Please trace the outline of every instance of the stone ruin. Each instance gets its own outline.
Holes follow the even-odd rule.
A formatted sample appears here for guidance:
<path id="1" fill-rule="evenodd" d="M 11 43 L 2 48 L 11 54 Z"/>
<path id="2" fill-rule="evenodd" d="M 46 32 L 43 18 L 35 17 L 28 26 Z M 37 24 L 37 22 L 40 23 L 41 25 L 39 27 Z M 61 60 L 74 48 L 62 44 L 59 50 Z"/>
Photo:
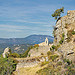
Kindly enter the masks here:
<path id="1" fill-rule="evenodd" d="M 45 42 L 40 43 L 39 46 L 48 46 L 49 45 L 48 40 L 48 38 L 46 36 Z"/>

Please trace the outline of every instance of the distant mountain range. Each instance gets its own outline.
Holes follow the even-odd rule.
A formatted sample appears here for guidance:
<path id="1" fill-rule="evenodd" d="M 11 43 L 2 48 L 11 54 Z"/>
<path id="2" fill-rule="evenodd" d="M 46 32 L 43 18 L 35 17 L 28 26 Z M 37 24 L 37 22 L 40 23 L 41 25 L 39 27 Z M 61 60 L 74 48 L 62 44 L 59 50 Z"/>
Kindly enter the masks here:
<path id="1" fill-rule="evenodd" d="M 23 38 L 10 38 L 8 39 L 0 38 L 0 44 L 37 44 L 43 42 L 44 42 L 46 37 L 48 38 L 49 42 L 53 42 L 53 38 L 54 39 L 52 36 L 46 35 L 30 35 L 30 36 Z"/>
<path id="2" fill-rule="evenodd" d="M 51 44 L 52 43 L 54 38 L 52 36 L 46 35 L 31 35 L 25 38 L 10 38 L 8 39 L 0 38 L 0 54 L 3 53 L 3 52 L 6 47 L 10 47 L 13 53 L 14 52 L 18 53 L 21 54 L 19 53 L 24 53 L 27 49 L 29 46 L 36 44 L 38 44 L 45 41 L 46 36 Z"/>

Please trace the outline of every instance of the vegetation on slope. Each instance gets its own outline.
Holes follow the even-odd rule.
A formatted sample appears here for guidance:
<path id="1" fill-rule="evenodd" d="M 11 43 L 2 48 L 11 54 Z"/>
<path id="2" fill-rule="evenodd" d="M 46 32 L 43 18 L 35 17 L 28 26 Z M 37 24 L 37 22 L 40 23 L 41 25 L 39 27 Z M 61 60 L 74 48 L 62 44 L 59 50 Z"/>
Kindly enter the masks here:
<path id="1" fill-rule="evenodd" d="M 16 67 L 17 61 L 13 60 L 15 59 L 10 58 L 6 58 L 0 57 L 0 75 L 12 75 L 12 72 L 15 71 Z"/>

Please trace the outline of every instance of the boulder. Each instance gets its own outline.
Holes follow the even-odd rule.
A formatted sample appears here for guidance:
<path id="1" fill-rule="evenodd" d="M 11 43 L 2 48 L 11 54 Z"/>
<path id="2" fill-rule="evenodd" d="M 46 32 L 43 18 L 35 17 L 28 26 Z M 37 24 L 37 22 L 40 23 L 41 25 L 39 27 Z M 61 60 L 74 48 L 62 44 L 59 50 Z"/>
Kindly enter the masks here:
<path id="1" fill-rule="evenodd" d="M 9 47 L 5 48 L 5 49 L 2 55 L 3 55 L 4 59 L 9 53 L 10 55 L 10 48 Z"/>

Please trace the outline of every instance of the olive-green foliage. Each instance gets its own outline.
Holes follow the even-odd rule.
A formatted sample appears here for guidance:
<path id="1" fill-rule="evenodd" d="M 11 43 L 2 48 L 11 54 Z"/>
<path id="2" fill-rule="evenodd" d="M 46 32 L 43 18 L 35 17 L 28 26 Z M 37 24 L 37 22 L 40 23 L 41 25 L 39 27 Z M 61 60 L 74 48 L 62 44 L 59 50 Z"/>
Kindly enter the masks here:
<path id="1" fill-rule="evenodd" d="M 56 20 L 59 18 L 61 13 L 64 13 L 64 7 L 61 8 L 56 10 L 55 11 L 52 15 L 53 18 L 54 16 Z"/>
<path id="2" fill-rule="evenodd" d="M 65 28 L 67 29 L 68 28 L 68 24 L 66 22 L 65 24 Z"/>
<path id="3" fill-rule="evenodd" d="M 4 58 L 0 57 L 0 75 L 12 75 L 12 72 L 15 71 L 16 67 L 17 61 L 16 61 L 11 58 Z"/>
<path id="4" fill-rule="evenodd" d="M 57 50 L 60 46 L 61 45 L 54 46 L 56 45 L 52 45 L 52 48 L 51 46 L 50 51 L 54 50 L 57 51 Z"/>
<path id="5" fill-rule="evenodd" d="M 55 75 L 54 70 L 52 68 L 51 70 L 49 66 L 47 67 L 46 67 L 37 71 L 37 73 L 36 71 L 37 75 Z"/>
<path id="6" fill-rule="evenodd" d="M 66 67 L 67 69 L 65 73 L 65 75 L 75 75 L 75 71 L 74 66 L 71 62 L 70 65 L 69 65 Z M 69 60 L 69 62 L 70 62 L 70 61 Z"/>
<path id="7" fill-rule="evenodd" d="M 29 47 L 28 48 L 25 52 L 26 53 L 20 54 L 20 56 L 21 58 L 26 57 L 28 56 L 28 52 L 31 51 L 29 50 L 35 47 L 31 46 Z"/>
<path id="8" fill-rule="evenodd" d="M 7 56 L 10 57 L 19 58 L 21 56 L 17 53 L 12 53 Z"/>
<path id="9" fill-rule="evenodd" d="M 47 54 L 49 56 L 53 53 L 50 51 L 48 51 Z"/>
<path id="10" fill-rule="evenodd" d="M 30 57 L 30 53 L 28 56 Z"/>
<path id="11" fill-rule="evenodd" d="M 41 63 L 41 66 L 43 66 L 49 63 L 49 61 L 45 61 Z"/>
<path id="12" fill-rule="evenodd" d="M 72 35 L 75 35 L 75 33 L 74 29 L 70 30 L 69 30 L 67 34 L 67 42 L 70 42 L 72 38 Z"/>
<path id="13" fill-rule="evenodd" d="M 73 62 L 68 59 L 63 59 L 65 60 L 63 61 L 68 63 L 68 65 L 73 64 L 71 63 Z"/>
<path id="14" fill-rule="evenodd" d="M 63 74 L 66 75 L 75 75 L 75 70 L 74 69 L 70 69 L 70 68 Z"/>
<path id="15" fill-rule="evenodd" d="M 42 52 L 41 55 L 44 55 Z"/>
<path id="16" fill-rule="evenodd" d="M 51 45 L 53 46 L 49 49 L 52 50 L 56 49 L 56 46 L 55 45 Z"/>
<path id="17" fill-rule="evenodd" d="M 22 54 L 21 57 L 27 57 L 28 53 L 30 50 L 29 48 L 28 50 L 24 51 L 26 52 Z"/>
<path id="18" fill-rule="evenodd" d="M 56 65 L 62 65 L 62 62 L 60 61 L 56 63 L 58 64 Z"/>
<path id="19" fill-rule="evenodd" d="M 56 37 L 55 32 L 56 28 L 57 27 L 53 26 L 53 33 L 52 33 L 54 37 Z"/>
<path id="20" fill-rule="evenodd" d="M 59 42 L 61 45 L 64 41 L 64 34 L 63 32 L 61 40 Z"/>
<path id="21" fill-rule="evenodd" d="M 73 29 L 72 34 L 75 35 L 75 31 Z"/>
<path id="22" fill-rule="evenodd" d="M 52 55 L 48 58 L 51 59 L 53 61 L 60 56 L 56 55 Z"/>

